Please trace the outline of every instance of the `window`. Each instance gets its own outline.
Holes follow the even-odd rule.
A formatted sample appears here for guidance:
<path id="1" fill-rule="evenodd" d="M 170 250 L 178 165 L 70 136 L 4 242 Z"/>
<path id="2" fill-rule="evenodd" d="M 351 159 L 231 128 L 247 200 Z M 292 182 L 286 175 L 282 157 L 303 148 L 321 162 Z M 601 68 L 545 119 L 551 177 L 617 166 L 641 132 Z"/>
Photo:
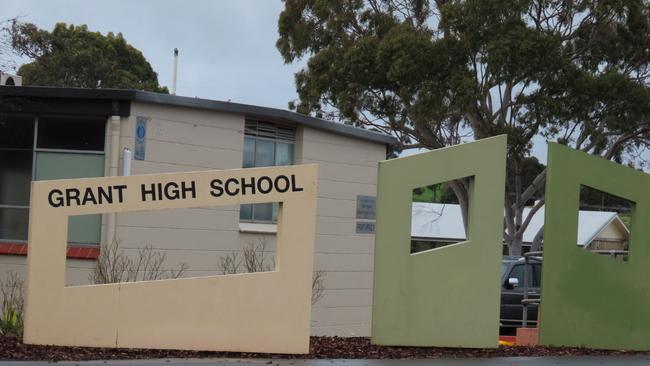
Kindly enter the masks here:
<path id="1" fill-rule="evenodd" d="M 32 169 L 34 137 L 34 118 L 9 116 L 0 116 L 0 238 L 21 241 L 27 241 L 29 196 L 30 184 L 32 176 Z"/>
<path id="2" fill-rule="evenodd" d="M 43 149 L 77 150 L 82 151 L 104 151 L 106 119 L 93 119 L 95 120 L 81 119 L 51 118 L 39 118 L 37 142 L 37 147 Z"/>
<path id="3" fill-rule="evenodd" d="M 245 124 L 245 131 L 243 164 L 243 168 L 273 166 L 292 165 L 294 161 L 295 128 L 283 125 L 252 120 L 247 120 Z M 267 223 L 276 222 L 277 218 L 277 203 L 264 203 L 262 204 L 245 204 L 240 206 L 240 220 L 250 222 L 262 222 Z"/>
<path id="4" fill-rule="evenodd" d="M 541 264 L 531 264 L 528 269 L 527 276 L 528 281 L 527 283 L 529 287 L 539 287 L 540 283 L 539 279 L 541 274 Z M 517 278 L 519 282 L 519 286 L 523 287 L 524 283 L 524 264 L 513 266 L 508 278 Z"/>
<path id="5" fill-rule="evenodd" d="M 0 115 L 0 241 L 26 242 L 27 238 L 29 210 L 30 181 L 35 180 L 92 177 L 104 176 L 104 155 L 105 119 L 34 117 L 7 115 Z M 101 214 L 70 218 L 68 241 L 72 244 L 100 244 Z"/>

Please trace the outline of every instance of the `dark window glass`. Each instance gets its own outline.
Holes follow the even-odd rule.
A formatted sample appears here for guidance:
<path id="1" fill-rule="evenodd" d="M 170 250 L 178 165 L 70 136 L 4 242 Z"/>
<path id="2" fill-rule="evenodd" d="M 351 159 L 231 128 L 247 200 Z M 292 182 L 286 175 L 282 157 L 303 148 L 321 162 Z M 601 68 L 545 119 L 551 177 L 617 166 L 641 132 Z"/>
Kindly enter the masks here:
<path id="1" fill-rule="evenodd" d="M 32 149 L 34 141 L 34 118 L 30 117 L 23 117 L 0 115 L 0 149 L 5 148 L 9 148 Z"/>
<path id="2" fill-rule="evenodd" d="M 243 168 L 247 168 L 254 167 L 255 165 L 255 139 L 247 137 L 245 137 L 244 142 L 244 155 Z"/>
<path id="3" fill-rule="evenodd" d="M 523 287 L 524 283 L 524 265 L 515 265 L 512 269 L 508 278 L 517 278 L 519 282 L 519 287 Z M 528 268 L 528 284 L 529 288 L 534 286 L 532 279 L 532 268 Z"/>
<path id="4" fill-rule="evenodd" d="M 292 165 L 294 161 L 294 145 L 285 143 L 278 142 L 276 145 L 275 158 L 275 165 L 278 166 L 288 165 Z"/>
<path id="5" fill-rule="evenodd" d="M 266 167 L 275 165 L 275 142 L 273 141 L 256 139 L 255 156 L 255 160 L 254 167 Z"/>
<path id="6" fill-rule="evenodd" d="M 534 277 L 533 282 L 533 286 L 536 287 L 541 287 L 541 273 L 542 265 L 540 264 L 532 264 Z"/>
<path id="7" fill-rule="evenodd" d="M 16 150 L 0 150 L 0 205 L 25 206 L 29 205 L 30 184 L 32 176 L 32 151 Z"/>
<path id="8" fill-rule="evenodd" d="M 240 207 L 240 220 L 249 221 L 253 220 L 253 204 L 241 204 Z"/>
<path id="9" fill-rule="evenodd" d="M 508 268 L 508 265 L 506 263 L 502 263 L 501 266 L 501 277 L 503 278 L 504 275 Z"/>
<path id="10" fill-rule="evenodd" d="M 263 203 L 254 205 L 253 216 L 253 221 L 266 221 L 271 222 L 273 218 L 273 203 Z"/>
<path id="11" fill-rule="evenodd" d="M 246 121 L 246 135 L 244 139 L 244 147 L 243 168 L 288 165 L 294 164 L 294 144 L 292 143 L 295 139 L 295 129 L 293 128 L 279 126 L 271 123 L 252 121 Z M 277 221 L 278 203 L 264 203 L 262 204 L 244 204 L 240 205 L 240 220 L 246 221 L 273 222 Z"/>
<path id="12" fill-rule="evenodd" d="M 4 208 L 0 207 L 0 239 L 11 240 L 18 240 L 23 241 L 27 240 L 28 225 L 29 217 L 29 210 L 21 208 Z"/>
<path id="13" fill-rule="evenodd" d="M 61 118 L 48 118 L 44 117 L 39 119 L 38 127 L 37 148 L 73 150 L 100 151 L 104 150 L 106 120 L 102 119 L 83 119 Z"/>

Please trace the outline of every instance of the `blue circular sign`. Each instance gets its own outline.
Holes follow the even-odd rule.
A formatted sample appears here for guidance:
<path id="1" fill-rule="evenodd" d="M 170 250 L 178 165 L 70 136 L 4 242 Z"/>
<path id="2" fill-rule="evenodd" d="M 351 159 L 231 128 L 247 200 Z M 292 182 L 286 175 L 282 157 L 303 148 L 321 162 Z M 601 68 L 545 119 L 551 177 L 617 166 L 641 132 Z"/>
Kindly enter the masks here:
<path id="1" fill-rule="evenodd" d="M 136 132 L 137 136 L 139 139 L 143 139 L 144 138 L 146 134 L 146 130 L 144 126 L 140 125 L 139 127 L 138 125 Z"/>

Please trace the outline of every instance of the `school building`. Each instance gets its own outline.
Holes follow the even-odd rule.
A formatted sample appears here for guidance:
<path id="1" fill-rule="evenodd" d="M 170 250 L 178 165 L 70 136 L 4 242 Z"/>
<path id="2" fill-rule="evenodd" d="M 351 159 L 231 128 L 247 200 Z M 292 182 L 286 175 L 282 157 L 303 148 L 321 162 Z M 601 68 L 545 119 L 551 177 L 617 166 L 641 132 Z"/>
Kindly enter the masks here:
<path id="1" fill-rule="evenodd" d="M 370 335 L 374 233 L 374 198 L 376 194 L 377 163 L 387 157 L 396 141 L 393 137 L 284 110 L 234 103 L 129 90 L 2 86 L 0 90 L 0 280 L 11 271 L 24 276 L 28 239 L 30 181 L 40 180 L 144 174 L 314 163 L 319 165 L 319 178 L 316 231 L 315 270 L 323 270 L 323 297 L 312 308 L 312 334 L 317 335 L 366 336 Z M 115 242 L 129 255 L 136 256 L 139 248 L 150 246 L 166 256 L 165 265 L 171 269 L 187 265 L 186 277 L 220 274 L 221 258 L 242 249 L 250 243 L 266 242 L 272 251 L 275 240 L 277 205 L 269 203 L 250 205 L 80 216 L 72 218 L 69 222 L 66 284 L 71 285 L 87 284 L 103 247 Z"/>

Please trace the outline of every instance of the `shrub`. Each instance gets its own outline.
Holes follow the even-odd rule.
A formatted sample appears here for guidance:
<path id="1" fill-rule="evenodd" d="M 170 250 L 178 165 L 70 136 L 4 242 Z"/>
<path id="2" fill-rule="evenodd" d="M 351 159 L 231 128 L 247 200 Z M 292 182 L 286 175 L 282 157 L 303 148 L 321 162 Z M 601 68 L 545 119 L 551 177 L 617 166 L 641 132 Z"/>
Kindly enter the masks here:
<path id="1" fill-rule="evenodd" d="M 152 246 L 148 245 L 139 249 L 137 254 L 133 259 L 126 255 L 120 248 L 121 243 L 117 240 L 113 240 L 112 244 L 103 248 L 99 257 L 98 256 L 97 264 L 90 276 L 91 283 L 96 284 L 101 284 L 127 282 L 145 281 L 180 278 L 187 270 L 187 266 L 184 262 L 176 269 L 165 270 L 166 255 L 155 250 Z"/>
<path id="2" fill-rule="evenodd" d="M 14 335 L 18 336 L 22 335 L 23 329 L 24 286 L 24 282 L 14 271 L 8 271 L 5 280 L 0 280 L 0 294 L 2 297 L 2 304 L 0 316 L 0 334 L 7 335 Z"/>
<path id="3" fill-rule="evenodd" d="M 217 269 L 223 274 L 251 273 L 273 271 L 275 264 L 273 257 L 267 258 L 271 251 L 267 250 L 268 244 L 266 237 L 262 237 L 255 241 L 251 241 L 245 246 L 241 252 L 237 251 L 233 251 L 221 258 Z M 325 271 L 318 270 L 314 272 L 312 282 L 312 292 L 311 303 L 315 304 L 324 297 L 324 285 Z"/>

